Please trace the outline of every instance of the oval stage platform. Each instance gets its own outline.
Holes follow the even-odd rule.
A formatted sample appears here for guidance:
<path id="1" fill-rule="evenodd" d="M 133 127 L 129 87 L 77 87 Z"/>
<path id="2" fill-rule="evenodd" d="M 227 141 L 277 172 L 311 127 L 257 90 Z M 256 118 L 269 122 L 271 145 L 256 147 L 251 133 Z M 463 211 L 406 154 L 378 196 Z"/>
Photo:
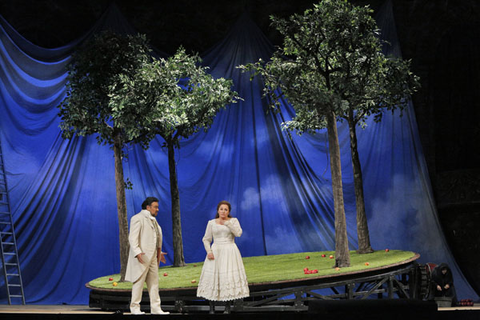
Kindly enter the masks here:
<path id="1" fill-rule="evenodd" d="M 288 281 L 267 282 L 250 284 L 250 297 L 235 302 L 232 308 L 232 312 L 251 312 L 308 311 L 314 305 L 318 306 L 322 302 L 375 299 L 396 299 L 421 300 L 425 293 L 426 281 L 422 266 L 415 261 L 421 256 L 417 253 L 411 258 L 401 262 L 381 267 L 360 271 Z M 196 297 L 196 287 L 186 288 L 160 289 L 163 310 L 179 313 L 204 312 L 208 311 L 208 302 L 203 299 Z M 86 284 L 90 290 L 89 304 L 90 308 L 99 308 L 103 310 L 122 311 L 129 311 L 130 290 L 96 288 Z M 145 290 L 141 304 L 142 310 L 149 311 L 149 295 Z M 222 310 L 221 302 L 218 310 Z"/>

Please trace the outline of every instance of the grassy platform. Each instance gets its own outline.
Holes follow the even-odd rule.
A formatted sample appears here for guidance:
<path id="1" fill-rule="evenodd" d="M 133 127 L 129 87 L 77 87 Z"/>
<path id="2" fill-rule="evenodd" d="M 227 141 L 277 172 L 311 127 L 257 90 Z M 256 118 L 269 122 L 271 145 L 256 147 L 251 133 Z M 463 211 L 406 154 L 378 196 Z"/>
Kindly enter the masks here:
<path id="1" fill-rule="evenodd" d="M 359 255 L 354 251 L 350 251 L 351 266 L 338 270 L 334 269 L 335 259 L 329 257 L 334 255 L 334 251 L 314 252 L 308 252 L 289 254 L 250 257 L 243 258 L 249 284 L 255 284 L 267 282 L 285 281 L 319 277 L 323 276 L 360 271 L 396 264 L 413 258 L 416 254 L 410 251 L 392 250 L 387 251 L 383 250 L 368 254 Z M 197 287 L 203 263 L 202 262 L 188 264 L 184 267 L 163 266 L 159 268 L 159 277 L 160 289 L 185 288 Z M 128 282 L 119 283 L 120 274 L 114 274 L 98 278 L 93 280 L 88 283 L 90 287 L 102 289 L 125 290 L 130 290 L 132 284 Z M 313 270 L 319 270 L 317 274 L 304 274 L 304 267 Z M 326 257 L 322 257 L 323 253 Z M 305 259 L 308 255 L 309 259 Z"/>

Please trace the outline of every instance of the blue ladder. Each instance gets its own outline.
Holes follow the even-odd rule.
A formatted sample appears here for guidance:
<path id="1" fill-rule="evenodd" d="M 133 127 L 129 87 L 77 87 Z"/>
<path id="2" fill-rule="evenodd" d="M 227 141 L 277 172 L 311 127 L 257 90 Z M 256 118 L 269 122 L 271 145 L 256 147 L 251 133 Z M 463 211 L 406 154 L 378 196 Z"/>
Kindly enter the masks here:
<path id="1" fill-rule="evenodd" d="M 5 284 L 7 291 L 8 301 L 9 305 L 14 304 L 18 304 L 19 300 L 21 299 L 23 305 L 26 305 L 21 274 L 20 265 L 17 247 L 13 220 L 11 212 L 7 186 L 6 171 L 4 165 L 2 150 L 0 140 L 0 246 L 2 266 L 5 279 Z M 12 303 L 16 301 L 18 303 Z"/>

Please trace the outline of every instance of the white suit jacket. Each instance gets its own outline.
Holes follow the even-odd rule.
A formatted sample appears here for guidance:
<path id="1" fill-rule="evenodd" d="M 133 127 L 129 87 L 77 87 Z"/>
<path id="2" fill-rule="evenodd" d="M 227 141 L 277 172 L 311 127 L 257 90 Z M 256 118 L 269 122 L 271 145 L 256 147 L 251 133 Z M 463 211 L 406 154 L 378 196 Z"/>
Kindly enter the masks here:
<path id="1" fill-rule="evenodd" d="M 159 242 L 160 244 L 160 250 L 162 246 L 162 230 L 156 219 L 151 219 L 152 215 L 148 210 L 143 210 L 132 217 L 130 224 L 129 240 L 130 248 L 125 279 L 126 281 L 135 282 L 144 272 L 150 263 L 152 258 L 157 255 L 157 236 L 153 222 L 158 226 L 160 238 Z M 142 252 L 146 254 L 141 256 L 145 263 L 143 264 L 139 262 L 136 256 Z"/>

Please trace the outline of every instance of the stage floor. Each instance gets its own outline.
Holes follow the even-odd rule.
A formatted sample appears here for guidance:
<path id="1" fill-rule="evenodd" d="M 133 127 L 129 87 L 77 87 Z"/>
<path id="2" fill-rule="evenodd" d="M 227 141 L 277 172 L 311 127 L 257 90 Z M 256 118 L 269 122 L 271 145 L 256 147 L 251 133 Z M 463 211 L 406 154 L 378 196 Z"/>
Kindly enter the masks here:
<path id="1" fill-rule="evenodd" d="M 12 314 L 112 314 L 115 312 L 107 311 L 103 311 L 99 309 L 95 309 L 91 308 L 87 305 L 0 305 L 0 316 L 5 313 Z"/>
<path id="2" fill-rule="evenodd" d="M 473 306 L 465 307 L 438 308 L 437 312 L 430 314 L 426 319 L 424 315 L 417 318 L 411 316 L 405 317 L 398 314 L 386 314 L 380 315 L 373 312 L 368 314 L 348 314 L 348 311 L 344 310 L 339 314 L 316 314 L 305 312 L 283 312 L 261 313 L 233 313 L 228 316 L 218 312 L 214 315 L 210 315 L 206 313 L 189 313 L 185 314 L 173 313 L 167 316 L 163 316 L 172 319 L 208 319 L 221 317 L 223 318 L 243 320 L 277 319 L 286 320 L 309 320 L 320 319 L 324 320 L 337 319 L 407 319 L 411 320 L 416 319 L 455 320 L 476 320 L 480 319 L 480 303 Z M 91 308 L 87 305 L 0 305 L 0 319 L 33 319 L 37 320 L 56 319 L 100 319 L 126 317 L 132 317 L 129 312 L 121 313 L 117 313 L 110 311 L 103 311 L 100 309 Z M 147 313 L 143 318 L 153 318 L 157 319 L 162 316 L 153 316 Z"/>

